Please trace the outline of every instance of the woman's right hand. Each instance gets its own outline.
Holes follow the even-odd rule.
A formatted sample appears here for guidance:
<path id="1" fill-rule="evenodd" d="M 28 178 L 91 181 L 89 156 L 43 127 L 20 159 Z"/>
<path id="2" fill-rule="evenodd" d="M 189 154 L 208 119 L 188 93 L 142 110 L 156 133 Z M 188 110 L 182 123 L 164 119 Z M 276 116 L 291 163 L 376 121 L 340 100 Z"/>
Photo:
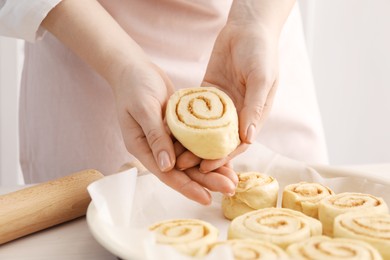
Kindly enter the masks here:
<path id="1" fill-rule="evenodd" d="M 42 26 L 52 33 L 60 41 L 69 48 L 110 83 L 115 96 L 120 125 L 125 144 L 130 153 L 134 154 L 148 170 L 155 174 L 160 180 L 187 197 L 200 203 L 207 204 L 211 203 L 210 194 L 206 189 L 224 193 L 230 193 L 234 191 L 234 185 L 232 179 L 232 170 L 228 167 L 223 166 L 213 172 L 202 175 L 196 167 L 183 171 L 174 169 L 176 158 L 181 150 L 175 148 L 163 122 L 163 116 L 166 103 L 174 88 L 172 84 L 164 72 L 151 62 L 137 43 L 126 33 L 106 10 L 95 0 L 63 0 L 56 7 L 52 9 L 43 21 Z"/>
<path id="2" fill-rule="evenodd" d="M 153 173 L 162 181 L 187 197 L 202 204 L 209 204 L 211 200 L 209 192 L 205 189 L 226 193 L 233 193 L 236 185 L 232 180 L 235 174 L 231 167 L 223 166 L 212 172 L 205 174 L 199 172 L 199 167 L 193 167 L 185 171 L 181 171 L 174 168 L 176 157 L 186 150 L 177 142 L 174 145 L 164 122 L 164 114 L 166 103 L 170 96 L 174 91 L 173 85 L 166 74 L 162 70 L 152 63 L 145 56 L 132 65 L 125 68 L 115 86 L 113 87 L 117 105 L 118 117 L 124 140 L 127 150 L 137 158 L 147 169 Z"/>

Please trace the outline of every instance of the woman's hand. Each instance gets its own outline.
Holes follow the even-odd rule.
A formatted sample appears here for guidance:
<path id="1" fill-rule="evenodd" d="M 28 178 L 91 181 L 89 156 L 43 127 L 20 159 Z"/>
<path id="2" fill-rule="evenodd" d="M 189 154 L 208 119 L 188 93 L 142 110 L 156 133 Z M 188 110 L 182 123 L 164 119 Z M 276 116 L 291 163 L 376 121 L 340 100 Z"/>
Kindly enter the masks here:
<path id="1" fill-rule="evenodd" d="M 276 90 L 278 82 L 278 43 L 277 38 L 255 25 L 247 26 L 242 26 L 234 24 L 227 24 L 220 33 L 215 43 L 213 50 L 202 85 L 203 86 L 213 86 L 222 90 L 232 98 L 237 110 L 239 121 L 239 134 L 242 143 L 235 151 L 225 158 L 217 160 L 204 160 L 196 159 L 195 155 L 188 151 L 179 157 L 177 161 L 177 165 L 184 169 L 193 166 L 189 163 L 198 162 L 203 172 L 211 171 L 225 164 L 235 156 L 245 151 L 249 145 L 253 142 L 264 121 L 269 113 Z"/>
<path id="2" fill-rule="evenodd" d="M 177 163 L 183 168 L 194 166 L 189 163 L 198 162 L 203 172 L 211 171 L 225 164 L 236 155 L 245 151 L 249 144 L 253 142 L 270 110 L 277 86 L 278 82 L 278 40 L 272 35 L 255 25 L 247 26 L 242 26 L 234 24 L 227 24 L 220 33 L 216 41 L 205 76 L 203 81 L 202 86 L 213 86 L 222 90 L 231 97 L 237 109 L 239 121 L 239 135 L 242 142 L 239 147 L 227 157 L 217 160 L 204 160 L 196 159 L 195 155 L 188 151 L 184 153 L 178 158 Z"/>
<path id="3" fill-rule="evenodd" d="M 231 168 L 226 166 L 222 165 L 213 171 L 207 174 L 200 173 L 198 167 L 192 167 L 184 171 L 178 170 L 173 168 L 175 164 L 175 158 L 183 152 L 183 147 L 177 143 L 174 145 L 164 122 L 164 113 L 167 100 L 174 91 L 173 86 L 166 74 L 160 69 L 145 58 L 126 68 L 121 74 L 120 80 L 117 81 L 117 85 L 113 87 L 115 95 L 120 125 L 127 150 L 131 153 L 149 170 L 165 183 L 189 198 L 204 204 L 208 204 L 212 201 L 208 190 L 226 193 L 233 193 L 236 185 L 231 179 L 236 177 Z"/>
<path id="4" fill-rule="evenodd" d="M 242 143 L 228 157 L 217 160 L 201 160 L 189 151 L 182 154 L 177 160 L 177 164 L 182 168 L 192 167 L 195 162 L 200 163 L 201 172 L 208 172 L 225 164 L 237 155 L 245 151 L 255 139 L 270 111 L 278 83 L 278 59 L 279 35 L 284 22 L 295 1 L 291 0 L 274 1 L 270 0 L 234 0 L 227 23 L 218 36 L 215 43 L 202 85 L 203 86 L 214 86 L 226 92 L 232 99 L 236 106 L 239 119 L 239 133 Z"/>
<path id="5" fill-rule="evenodd" d="M 185 172 L 173 168 L 176 156 L 181 151 L 175 148 L 163 121 L 163 112 L 168 98 L 173 92 L 172 84 L 164 72 L 151 62 L 140 47 L 118 24 L 104 8 L 96 0 L 63 0 L 53 9 L 43 21 L 42 25 L 88 64 L 110 84 L 115 96 L 121 130 L 127 149 L 137 157 L 145 167 L 153 173 L 163 182 L 189 198 L 203 204 L 209 204 L 211 200 L 208 190 L 229 193 L 234 192 L 235 185 L 230 179 L 233 174 L 229 167 L 222 166 L 210 174 L 205 175 L 200 173 L 196 168 L 189 169 Z"/>
<path id="6" fill-rule="evenodd" d="M 158 170 L 162 172 L 166 172 L 172 169 L 175 163 L 175 154 L 172 140 L 166 130 L 163 120 L 163 112 L 165 108 L 167 100 L 174 91 L 173 86 L 166 74 L 160 69 L 145 57 L 126 67 L 121 74 L 119 79 L 113 87 L 116 100 L 119 121 L 127 150 L 136 157 L 149 169 Z"/>
<path id="7" fill-rule="evenodd" d="M 246 150 L 249 144 L 253 143 L 270 111 L 278 83 L 278 38 L 273 33 L 266 30 L 255 24 L 245 25 L 227 24 L 218 36 L 202 85 L 205 86 L 214 86 L 219 88 L 226 92 L 232 99 L 237 109 L 239 121 L 239 134 L 242 144 L 231 154 L 227 157 L 220 160 L 203 160 L 201 164 L 202 171 L 209 171 L 219 167 L 235 156 Z"/>
<path id="8" fill-rule="evenodd" d="M 212 201 L 208 190 L 230 194 L 234 193 L 238 180 L 234 172 L 229 165 L 223 165 L 206 174 L 201 173 L 198 167 L 191 167 L 183 171 L 174 168 L 175 162 L 175 158 L 186 150 L 177 142 L 174 145 L 164 122 L 164 113 L 167 100 L 174 91 L 173 85 L 165 73 L 155 65 L 149 62 L 147 58 L 142 58 L 131 66 L 127 67 L 121 74 L 116 86 L 113 87 L 116 99 L 119 120 L 124 140 L 127 150 L 131 153 L 149 170 L 165 183 L 189 198 L 203 204 L 208 204 Z"/>

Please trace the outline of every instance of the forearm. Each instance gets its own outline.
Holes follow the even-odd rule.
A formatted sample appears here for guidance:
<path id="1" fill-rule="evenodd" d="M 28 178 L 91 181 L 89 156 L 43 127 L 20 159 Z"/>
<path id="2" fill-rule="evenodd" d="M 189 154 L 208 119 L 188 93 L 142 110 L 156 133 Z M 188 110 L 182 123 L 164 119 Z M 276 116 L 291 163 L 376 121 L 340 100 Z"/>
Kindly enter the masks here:
<path id="1" fill-rule="evenodd" d="M 64 0 L 54 8 L 43 21 L 42 25 L 62 42 L 72 50 L 101 75 L 113 86 L 120 77 L 120 75 L 125 68 L 132 65 L 136 61 L 147 59 L 142 50 L 99 3 L 95 0 Z"/>
<path id="2" fill-rule="evenodd" d="M 293 6 L 296 1 L 294 0 L 234 0 L 230 11 L 228 19 L 228 23 L 240 24 L 241 25 L 257 24 L 263 28 L 277 35 L 279 35 L 286 20 Z"/>

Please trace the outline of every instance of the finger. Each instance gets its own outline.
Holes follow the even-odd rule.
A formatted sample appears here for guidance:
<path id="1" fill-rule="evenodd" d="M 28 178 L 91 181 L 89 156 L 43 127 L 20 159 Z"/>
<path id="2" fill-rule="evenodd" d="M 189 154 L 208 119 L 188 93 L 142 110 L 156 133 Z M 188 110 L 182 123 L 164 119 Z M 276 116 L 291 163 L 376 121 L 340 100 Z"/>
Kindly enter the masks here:
<path id="1" fill-rule="evenodd" d="M 176 167 L 181 170 L 185 170 L 186 169 L 191 168 L 200 164 L 202 160 L 202 159 L 195 155 L 191 152 L 187 150 L 188 151 L 183 152 L 179 157 L 177 157 L 176 163 Z"/>
<path id="2" fill-rule="evenodd" d="M 173 169 L 167 174 L 160 171 L 150 151 L 149 155 L 145 153 L 140 154 L 138 158 L 144 165 L 147 165 L 147 168 L 153 173 L 164 183 L 180 193 L 186 197 L 203 205 L 209 205 L 211 202 L 211 196 L 209 192 L 205 188 L 185 174 L 184 172 Z M 148 145 L 145 139 L 144 145 L 145 146 L 144 150 L 148 148 Z"/>
<path id="3" fill-rule="evenodd" d="M 156 175 L 160 180 L 169 186 L 182 194 L 188 198 L 199 203 L 203 205 L 209 205 L 211 202 L 211 196 L 209 192 L 199 183 L 183 172 L 173 169 L 167 174 L 160 174 Z"/>
<path id="4" fill-rule="evenodd" d="M 186 197 L 203 205 L 209 205 L 211 202 L 211 195 L 202 185 L 191 179 L 188 175 L 181 171 L 175 169 L 171 170 L 168 174 L 160 172 L 156 164 L 152 171 L 161 181 L 167 185 L 180 193 Z M 148 158 L 144 158 L 148 161 L 155 164 L 154 160 L 152 156 Z"/>
<path id="5" fill-rule="evenodd" d="M 221 167 L 229 162 L 235 157 L 247 150 L 249 146 L 249 145 L 245 143 L 241 143 L 233 152 L 226 157 L 216 160 L 202 160 L 200 164 L 200 172 L 205 173 L 212 171 Z"/>
<path id="6" fill-rule="evenodd" d="M 239 181 L 237 173 L 231 168 L 226 166 L 222 166 L 214 171 L 228 178 L 232 181 L 235 186 L 237 186 Z"/>
<path id="7" fill-rule="evenodd" d="M 212 191 L 219 192 L 226 194 L 230 194 L 234 193 L 236 185 L 227 177 L 219 173 L 215 172 L 210 172 L 206 174 L 200 173 L 197 167 L 193 167 L 185 171 L 188 176 L 194 181 L 198 183 L 204 187 Z"/>
<path id="8" fill-rule="evenodd" d="M 201 162 L 201 159 L 186 149 L 180 142 L 176 141 L 174 144 L 175 154 L 177 159 L 176 160 L 176 168 L 182 171 L 189 168 L 193 167 L 197 165 Z"/>
<path id="9" fill-rule="evenodd" d="M 272 104 L 272 101 L 277 84 L 277 80 L 272 81 L 274 82 L 269 82 L 260 77 L 259 74 L 252 73 L 247 82 L 244 103 L 243 107 L 239 114 L 239 129 L 240 138 L 243 142 L 248 143 L 253 143 L 256 137 L 257 133 L 260 129 L 262 124 L 262 121 L 265 116 L 264 112 L 269 110 L 269 108 Z"/>
<path id="10" fill-rule="evenodd" d="M 176 190 L 188 198 L 197 202 L 204 205 L 207 205 L 211 203 L 211 197 L 208 191 L 205 190 L 202 186 L 195 182 L 190 179 L 184 172 L 175 170 L 171 170 L 168 174 L 161 172 L 154 158 L 153 154 L 145 137 L 137 138 L 137 134 L 142 135 L 143 133 L 140 127 L 137 133 L 137 129 L 133 129 L 132 133 L 136 134 L 134 139 L 135 141 L 134 145 L 138 148 L 134 150 L 133 155 L 151 172 L 155 174 L 159 179 L 167 185 Z"/>
<path id="11" fill-rule="evenodd" d="M 234 166 L 232 161 L 231 160 L 229 161 L 224 165 L 229 168 L 234 169 Z"/>
<path id="12" fill-rule="evenodd" d="M 167 174 L 163 173 L 159 168 L 154 158 L 153 154 L 142 129 L 134 119 L 127 113 L 119 114 L 121 127 L 127 150 L 135 156 L 147 169 L 158 177 L 164 183 L 182 194 L 188 198 L 206 206 L 211 203 L 211 197 L 208 191 L 206 190 L 199 184 L 190 179 L 183 171 L 172 170 Z"/>
<path id="13" fill-rule="evenodd" d="M 177 157 L 184 153 L 186 151 L 188 151 L 186 149 L 180 142 L 176 141 L 174 142 L 174 146 L 175 156 Z"/>
<path id="14" fill-rule="evenodd" d="M 147 141 L 159 168 L 161 171 L 166 172 L 170 170 L 174 167 L 176 158 L 172 140 L 168 134 L 165 130 L 165 128 L 162 117 L 162 113 L 160 103 L 151 101 L 148 108 L 139 109 L 139 112 L 133 115 L 136 120 L 141 127 L 145 135 Z"/>

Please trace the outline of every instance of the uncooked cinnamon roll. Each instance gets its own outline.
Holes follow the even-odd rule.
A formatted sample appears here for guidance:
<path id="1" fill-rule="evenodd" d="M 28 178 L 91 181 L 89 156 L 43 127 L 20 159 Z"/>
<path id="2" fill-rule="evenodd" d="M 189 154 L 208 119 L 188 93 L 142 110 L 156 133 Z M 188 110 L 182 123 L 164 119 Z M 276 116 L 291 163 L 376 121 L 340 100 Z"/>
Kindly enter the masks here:
<path id="1" fill-rule="evenodd" d="M 288 185 L 284 188 L 282 200 L 282 207 L 291 209 L 299 211 L 311 217 L 318 218 L 318 207 L 320 200 L 335 193 L 332 190 L 318 183 L 299 182 L 301 183 L 292 184 Z"/>
<path id="2" fill-rule="evenodd" d="M 236 217 L 253 210 L 276 206 L 278 194 L 279 185 L 276 179 L 268 175 L 256 172 L 244 172 L 242 173 L 238 173 L 239 182 L 235 192 L 235 195 L 231 197 L 227 196 L 224 196 L 222 202 L 222 207 L 224 215 L 227 219 L 233 219 Z"/>
<path id="3" fill-rule="evenodd" d="M 202 257 L 210 253 L 216 248 L 220 246 L 225 245 L 229 246 L 232 250 L 233 255 L 235 260 L 285 260 L 289 259 L 287 253 L 279 247 L 269 242 L 259 240 L 249 239 L 235 239 L 231 240 L 223 241 L 210 244 L 204 248 L 202 253 L 198 256 Z"/>
<path id="4" fill-rule="evenodd" d="M 246 213 L 236 218 L 230 224 L 228 231 L 228 239 L 238 239 L 249 238 L 267 241 L 275 244 L 285 249 L 290 244 L 310 237 L 316 235 L 321 235 L 322 229 L 320 221 L 307 216 L 300 212 L 284 208 L 266 208 Z"/>
<path id="5" fill-rule="evenodd" d="M 206 245 L 206 244 L 215 242 L 218 237 L 218 232 L 217 228 L 206 222 L 200 220 L 194 219 L 177 219 L 173 220 L 170 220 L 159 222 L 148 228 L 156 233 L 156 242 L 158 243 L 170 245 L 176 248 L 180 252 L 184 254 L 193 256 L 197 254 L 199 249 Z"/>
<path id="6" fill-rule="evenodd" d="M 319 219 L 322 223 L 323 227 L 323 233 L 329 236 L 333 236 L 333 225 L 335 217 L 341 214 L 354 211 L 364 210 L 372 212 L 383 213 L 388 213 L 388 207 L 383 199 L 369 194 L 357 193 L 346 192 L 335 195 L 330 196 L 320 201 L 319 208 Z"/>
<path id="7" fill-rule="evenodd" d="M 190 151 L 199 157 L 205 159 L 219 159 L 224 157 L 233 152 L 240 142 L 238 130 L 238 118 L 236 109 L 231 99 L 224 92 L 212 87 L 200 87 L 198 88 L 190 88 L 178 90 L 169 99 L 166 111 L 166 117 L 168 126 L 172 133 L 179 142 Z"/>
<path id="8" fill-rule="evenodd" d="M 336 217 L 334 224 L 334 237 L 341 237 L 358 239 L 369 243 L 379 251 L 384 259 L 390 259 L 390 215 L 386 213 L 371 213 L 369 211 L 365 212 L 353 212 L 340 215 Z"/>
<path id="9" fill-rule="evenodd" d="M 291 245 L 287 248 L 287 252 L 292 259 L 300 260 L 315 259 L 339 260 L 343 259 L 356 260 L 381 260 L 382 258 L 378 251 L 373 247 L 369 244 L 365 242 L 353 239 L 349 239 L 337 238 L 333 239 L 325 236 L 316 236 L 308 239 Z"/>

